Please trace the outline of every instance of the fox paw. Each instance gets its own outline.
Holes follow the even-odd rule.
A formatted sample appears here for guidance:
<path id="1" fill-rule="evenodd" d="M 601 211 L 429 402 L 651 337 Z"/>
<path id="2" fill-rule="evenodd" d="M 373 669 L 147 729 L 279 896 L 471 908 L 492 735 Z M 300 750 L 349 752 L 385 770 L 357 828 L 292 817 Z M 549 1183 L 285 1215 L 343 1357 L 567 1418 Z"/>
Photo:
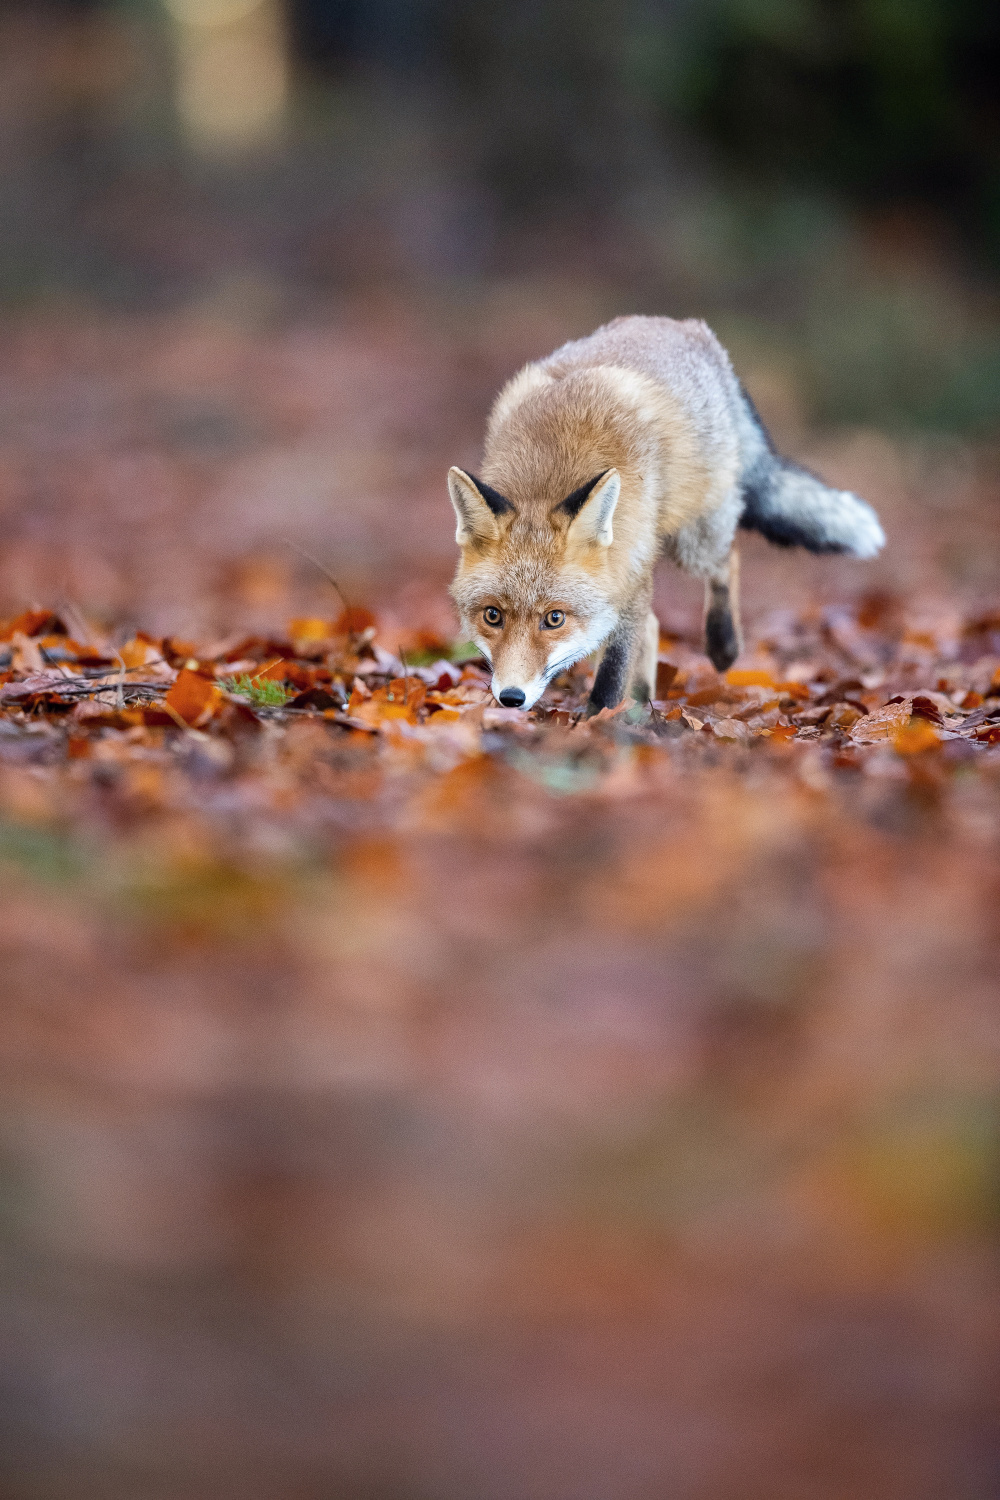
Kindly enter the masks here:
<path id="1" fill-rule="evenodd" d="M 718 671 L 723 672 L 729 668 L 739 655 L 740 642 L 731 611 L 711 609 L 707 614 L 705 620 L 705 643 L 706 653 Z"/>

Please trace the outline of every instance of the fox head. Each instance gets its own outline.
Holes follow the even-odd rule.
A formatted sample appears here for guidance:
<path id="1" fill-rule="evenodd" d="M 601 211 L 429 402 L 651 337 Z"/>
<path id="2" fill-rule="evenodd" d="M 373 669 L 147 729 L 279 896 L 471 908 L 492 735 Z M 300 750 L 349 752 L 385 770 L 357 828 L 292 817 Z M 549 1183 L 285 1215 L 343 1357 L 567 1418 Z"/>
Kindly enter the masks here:
<path id="1" fill-rule="evenodd" d="M 602 471 L 554 504 L 533 504 L 522 511 L 496 489 L 455 466 L 448 475 L 450 497 L 457 517 L 456 540 L 462 552 L 451 592 L 466 629 L 492 666 L 492 693 L 503 706 L 532 708 L 554 676 L 596 650 L 608 637 L 617 620 L 610 577 L 609 552 L 613 538 L 613 518 L 622 487 L 618 469 Z"/>

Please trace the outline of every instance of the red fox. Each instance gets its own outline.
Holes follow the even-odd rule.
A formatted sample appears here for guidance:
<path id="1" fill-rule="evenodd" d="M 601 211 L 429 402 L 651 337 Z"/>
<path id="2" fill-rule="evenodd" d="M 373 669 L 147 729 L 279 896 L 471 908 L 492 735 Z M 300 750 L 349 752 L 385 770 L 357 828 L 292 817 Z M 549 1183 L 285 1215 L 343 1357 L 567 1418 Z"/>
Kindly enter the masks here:
<path id="1" fill-rule="evenodd" d="M 737 528 L 756 530 L 775 544 L 871 558 L 886 540 L 874 510 L 852 493 L 832 489 L 806 470 L 778 455 L 725 350 L 703 321 L 632 316 L 619 318 L 520 371 L 499 393 L 488 421 L 482 479 L 453 466 L 447 476 L 461 554 L 451 593 L 467 630 L 492 666 L 492 691 L 502 706 L 531 708 L 557 674 L 598 650 L 601 654 L 587 712 L 619 704 L 629 691 L 642 702 L 655 692 L 659 625 L 651 609 L 654 565 L 662 553 L 705 583 L 705 650 L 718 671 L 728 669 L 739 653 Z"/>

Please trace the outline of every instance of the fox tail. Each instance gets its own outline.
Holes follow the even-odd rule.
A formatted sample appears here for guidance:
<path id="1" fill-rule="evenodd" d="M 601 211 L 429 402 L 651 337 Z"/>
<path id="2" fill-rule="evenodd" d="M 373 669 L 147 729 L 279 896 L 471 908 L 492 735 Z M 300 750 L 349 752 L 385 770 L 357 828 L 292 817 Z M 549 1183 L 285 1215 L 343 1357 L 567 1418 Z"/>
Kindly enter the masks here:
<path id="1" fill-rule="evenodd" d="M 757 531 L 774 544 L 787 547 L 799 545 L 815 553 L 845 553 L 861 558 L 873 558 L 884 546 L 885 536 L 875 510 L 853 493 L 829 487 L 814 474 L 777 454 L 749 398 L 743 394 L 754 429 L 753 459 L 743 477 L 744 506 L 740 528 Z"/>

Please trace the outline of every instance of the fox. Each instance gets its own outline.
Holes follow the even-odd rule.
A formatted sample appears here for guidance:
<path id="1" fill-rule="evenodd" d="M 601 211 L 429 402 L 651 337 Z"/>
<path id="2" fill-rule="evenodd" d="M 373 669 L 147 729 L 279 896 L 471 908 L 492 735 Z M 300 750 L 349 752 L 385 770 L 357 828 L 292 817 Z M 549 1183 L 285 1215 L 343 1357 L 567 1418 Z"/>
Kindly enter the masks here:
<path id="1" fill-rule="evenodd" d="M 849 491 L 838 490 L 778 452 L 721 343 L 703 321 L 638 315 L 620 317 L 522 369 L 500 390 L 487 421 L 481 477 L 452 466 L 447 483 L 457 522 L 458 565 L 450 591 L 463 626 L 492 668 L 491 692 L 502 707 L 530 710 L 558 674 L 595 653 L 599 661 L 585 712 L 590 716 L 632 697 L 643 704 L 655 696 L 660 627 L 652 608 L 654 568 L 662 555 L 705 584 L 704 637 L 706 654 L 720 673 L 731 667 L 741 649 L 736 531 L 754 530 L 776 545 L 872 559 L 886 542 L 878 516 L 867 503 Z"/>

